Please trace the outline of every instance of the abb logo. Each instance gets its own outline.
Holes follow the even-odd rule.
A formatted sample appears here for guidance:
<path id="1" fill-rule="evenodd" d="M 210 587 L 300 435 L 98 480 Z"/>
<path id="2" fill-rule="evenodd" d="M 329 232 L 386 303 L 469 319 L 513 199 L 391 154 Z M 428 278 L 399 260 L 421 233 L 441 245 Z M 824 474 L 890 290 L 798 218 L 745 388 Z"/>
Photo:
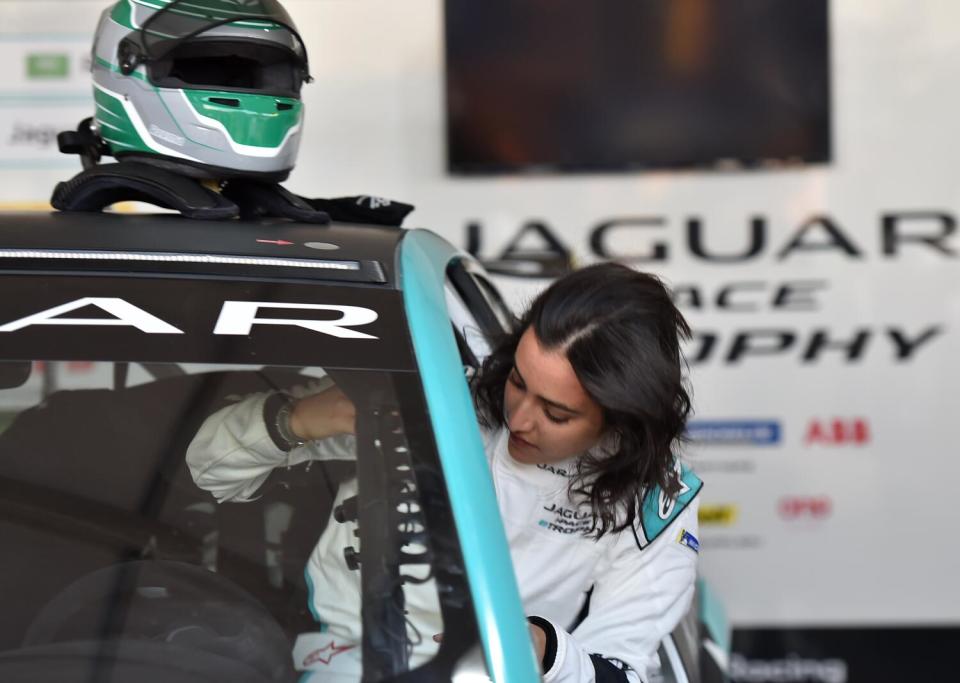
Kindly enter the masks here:
<path id="1" fill-rule="evenodd" d="M 808 426 L 804 441 L 806 445 L 863 445 L 870 442 L 871 436 L 868 421 L 864 418 L 835 418 L 831 420 L 822 420 L 814 419 Z"/>
<path id="2" fill-rule="evenodd" d="M 779 513 L 782 518 L 790 520 L 803 518 L 808 519 L 824 519 L 832 513 L 832 502 L 828 496 L 799 496 L 797 497 L 786 497 L 781 499 L 778 506 Z"/>

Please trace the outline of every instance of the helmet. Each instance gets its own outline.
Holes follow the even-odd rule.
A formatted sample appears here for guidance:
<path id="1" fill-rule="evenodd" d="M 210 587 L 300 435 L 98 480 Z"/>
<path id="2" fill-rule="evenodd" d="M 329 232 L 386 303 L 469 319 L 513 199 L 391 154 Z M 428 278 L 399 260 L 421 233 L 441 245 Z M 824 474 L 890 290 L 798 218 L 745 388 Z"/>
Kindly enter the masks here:
<path id="1" fill-rule="evenodd" d="M 94 127 L 113 157 L 129 157 L 199 178 L 253 177 L 269 182 L 284 181 L 295 164 L 302 130 L 303 110 L 300 94 L 302 84 L 310 81 L 306 48 L 289 15 L 276 0 L 121 0 L 104 11 L 96 31 L 92 59 L 95 105 Z"/>

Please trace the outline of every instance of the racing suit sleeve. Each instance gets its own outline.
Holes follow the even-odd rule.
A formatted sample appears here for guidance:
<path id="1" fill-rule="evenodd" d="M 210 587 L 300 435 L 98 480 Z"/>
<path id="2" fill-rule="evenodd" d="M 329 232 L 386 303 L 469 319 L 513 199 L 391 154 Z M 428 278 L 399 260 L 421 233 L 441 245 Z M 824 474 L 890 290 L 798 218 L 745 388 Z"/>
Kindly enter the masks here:
<path id="1" fill-rule="evenodd" d="M 288 452 L 279 449 L 269 435 L 263 417 L 264 403 L 269 393 L 253 395 L 222 409 L 207 418 L 187 449 L 186 461 L 194 481 L 199 487 L 213 494 L 218 502 L 232 501 L 243 502 L 251 500 L 275 468 L 295 465 L 310 460 L 355 460 L 356 440 L 353 435 L 346 434 L 306 443 Z"/>
<path id="2" fill-rule="evenodd" d="M 641 550 L 629 528 L 620 533 L 611 560 L 596 580 L 587 618 L 570 634 L 557 624 L 541 617 L 531 617 L 531 622 L 543 628 L 547 636 L 543 681 L 550 683 L 612 683 L 648 681 L 650 671 L 658 666 L 657 650 L 662 639 L 672 631 L 691 605 L 696 575 L 697 552 L 679 541 L 684 531 L 696 537 L 699 500 L 695 497 L 676 519 L 651 543 Z"/>

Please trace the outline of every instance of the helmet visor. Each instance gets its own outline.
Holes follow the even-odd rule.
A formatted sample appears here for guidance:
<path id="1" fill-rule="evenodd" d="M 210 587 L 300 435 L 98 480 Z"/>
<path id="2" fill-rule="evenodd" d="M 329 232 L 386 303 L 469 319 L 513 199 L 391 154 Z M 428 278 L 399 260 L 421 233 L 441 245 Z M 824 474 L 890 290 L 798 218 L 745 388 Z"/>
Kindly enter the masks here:
<path id="1" fill-rule="evenodd" d="M 277 0 L 173 0 L 145 20 L 139 31 L 129 37 L 140 62 L 147 64 L 154 82 L 172 79 L 166 84 L 175 87 L 203 87 L 263 91 L 286 95 L 298 93 L 302 82 L 310 80 L 306 48 L 289 15 Z M 216 36 L 209 35 L 210 30 L 221 27 L 238 29 L 234 38 L 219 30 Z M 262 38 L 251 37 L 251 28 L 257 35 L 262 32 Z"/>
<path id="2" fill-rule="evenodd" d="M 253 93 L 285 97 L 298 97 L 305 75 L 300 63 L 292 59 L 288 51 L 274 45 L 255 42 L 212 37 L 208 39 L 198 38 L 180 42 L 162 58 L 146 63 L 149 80 L 156 86 L 166 88 L 229 91 Z"/>

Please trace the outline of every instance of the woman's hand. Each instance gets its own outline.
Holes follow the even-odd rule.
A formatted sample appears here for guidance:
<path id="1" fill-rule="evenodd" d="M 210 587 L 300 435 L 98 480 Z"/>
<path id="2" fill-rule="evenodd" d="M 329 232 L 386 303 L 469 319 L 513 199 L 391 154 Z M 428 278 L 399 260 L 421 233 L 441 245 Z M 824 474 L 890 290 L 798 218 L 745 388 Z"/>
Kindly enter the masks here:
<path id="1" fill-rule="evenodd" d="M 316 440 L 338 435 L 355 433 L 356 409 L 351 400 L 338 387 L 334 386 L 322 392 L 304 397 L 296 402 L 290 416 L 290 428 L 297 437 L 305 441 Z"/>
<path id="2" fill-rule="evenodd" d="M 545 654 L 547 638 L 545 632 L 539 627 L 533 624 L 529 624 L 530 631 L 536 655 L 538 666 L 540 666 L 543 660 Z"/>

